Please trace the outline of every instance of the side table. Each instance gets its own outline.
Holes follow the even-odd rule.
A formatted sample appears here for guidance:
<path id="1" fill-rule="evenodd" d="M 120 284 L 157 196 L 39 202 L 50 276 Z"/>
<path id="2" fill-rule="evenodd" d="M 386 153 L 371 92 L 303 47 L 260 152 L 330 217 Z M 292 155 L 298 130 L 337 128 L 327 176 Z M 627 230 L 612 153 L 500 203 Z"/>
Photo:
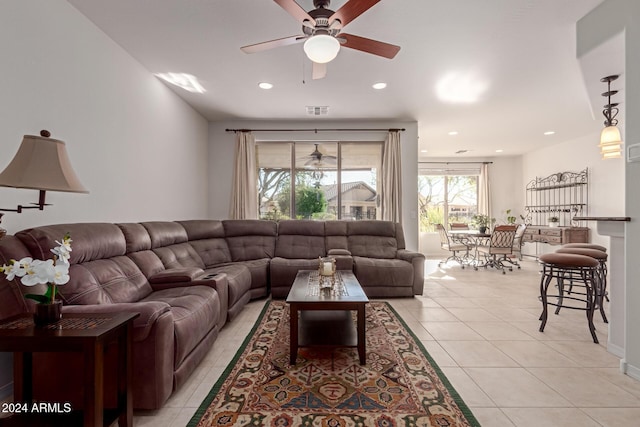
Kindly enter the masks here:
<path id="1" fill-rule="evenodd" d="M 117 420 L 120 427 L 133 427 L 132 390 L 132 338 L 133 320 L 140 315 L 136 313 L 91 314 L 64 314 L 60 322 L 42 327 L 35 327 L 31 314 L 24 314 L 12 317 L 0 322 L 0 351 L 9 351 L 14 353 L 14 390 L 13 403 L 14 415 L 2 420 L 4 425 L 16 426 L 31 425 L 83 425 L 87 427 L 96 427 L 109 426 Z M 47 407 L 46 402 L 43 411 L 32 401 L 33 393 L 32 384 L 33 352 L 81 352 L 84 362 L 83 380 L 84 384 L 84 406 L 81 412 L 69 407 L 60 407 L 53 403 Z M 113 342 L 117 343 L 117 409 L 105 411 L 103 403 L 104 391 L 104 355 L 107 345 Z"/>

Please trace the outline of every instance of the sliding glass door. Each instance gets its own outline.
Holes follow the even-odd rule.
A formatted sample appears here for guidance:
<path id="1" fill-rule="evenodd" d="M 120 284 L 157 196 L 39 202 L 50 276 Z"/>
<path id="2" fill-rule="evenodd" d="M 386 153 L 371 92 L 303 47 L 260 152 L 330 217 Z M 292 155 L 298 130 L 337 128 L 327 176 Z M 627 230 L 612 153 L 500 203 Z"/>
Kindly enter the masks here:
<path id="1" fill-rule="evenodd" d="M 258 189 L 260 198 L 259 217 L 265 219 L 295 218 L 300 219 L 343 219 L 350 220 L 379 219 L 380 183 L 380 170 L 382 151 L 382 142 L 344 142 L 340 141 L 310 142 L 257 142 L 256 150 L 258 169 Z"/>

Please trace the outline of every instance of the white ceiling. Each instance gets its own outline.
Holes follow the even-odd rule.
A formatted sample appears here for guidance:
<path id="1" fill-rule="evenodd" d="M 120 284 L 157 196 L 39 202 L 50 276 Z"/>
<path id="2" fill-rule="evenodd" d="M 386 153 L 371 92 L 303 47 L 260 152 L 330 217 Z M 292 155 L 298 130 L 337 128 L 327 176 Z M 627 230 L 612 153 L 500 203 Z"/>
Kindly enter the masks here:
<path id="1" fill-rule="evenodd" d="M 600 117 L 594 117 L 587 87 L 576 58 L 575 23 L 603 0 L 383 0 L 348 25 L 343 31 L 401 46 L 400 53 L 391 60 L 344 48 L 328 66 L 328 76 L 321 80 L 311 80 L 311 64 L 305 57 L 300 43 L 250 55 L 240 52 L 241 46 L 302 33 L 300 25 L 272 0 L 67 0 L 153 73 L 182 72 L 196 76 L 208 92 L 193 94 L 177 88 L 172 89 L 211 121 L 238 119 L 310 120 L 305 111 L 307 105 L 329 105 L 329 115 L 314 120 L 398 120 L 419 122 L 420 150 L 429 150 L 420 157 L 451 156 L 459 149 L 471 150 L 462 157 L 494 156 L 497 149 L 505 150 L 501 155 L 514 155 L 595 132 L 602 126 Z M 453 103 L 438 99 L 436 85 L 452 75 L 470 79 L 486 88 L 475 103 Z M 385 81 L 389 87 L 380 91 L 372 90 L 371 84 Z M 297 0 L 305 10 L 313 9 L 313 0 Z M 275 87 L 267 91 L 258 88 L 258 82 L 271 82 Z M 333 0 L 330 7 L 337 11 L 347 0 Z M 549 130 L 557 132 L 550 137 L 542 134 Z M 459 135 L 448 136 L 454 129 Z"/>

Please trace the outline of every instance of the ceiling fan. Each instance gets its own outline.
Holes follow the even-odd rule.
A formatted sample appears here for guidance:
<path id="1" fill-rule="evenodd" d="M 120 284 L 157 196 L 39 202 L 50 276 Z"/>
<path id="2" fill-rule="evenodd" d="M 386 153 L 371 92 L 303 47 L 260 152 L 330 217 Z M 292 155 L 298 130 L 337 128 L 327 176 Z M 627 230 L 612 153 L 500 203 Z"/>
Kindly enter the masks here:
<path id="1" fill-rule="evenodd" d="M 254 53 L 277 47 L 304 42 L 304 51 L 313 63 L 312 78 L 317 79 L 326 77 L 326 64 L 336 57 L 341 46 L 392 59 L 400 51 L 400 46 L 390 44 L 354 35 L 340 32 L 345 26 L 381 0 L 349 0 L 340 8 L 336 12 L 328 8 L 331 0 L 313 0 L 315 9 L 307 12 L 294 0 L 273 0 L 281 7 L 302 24 L 302 34 L 282 38 L 241 47 L 242 51 L 246 53 Z"/>
<path id="2" fill-rule="evenodd" d="M 337 156 L 327 155 L 323 154 L 319 149 L 319 144 L 314 144 L 315 146 L 314 151 L 307 156 L 302 159 L 307 159 L 303 166 L 310 168 L 319 168 L 329 166 L 337 166 Z"/>

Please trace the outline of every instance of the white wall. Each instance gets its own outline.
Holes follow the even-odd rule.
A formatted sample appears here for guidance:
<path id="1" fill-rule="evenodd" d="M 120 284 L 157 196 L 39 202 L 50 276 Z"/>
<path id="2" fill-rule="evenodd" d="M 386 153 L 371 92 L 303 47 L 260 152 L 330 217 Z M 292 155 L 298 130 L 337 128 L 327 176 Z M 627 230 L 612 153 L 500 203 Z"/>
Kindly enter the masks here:
<path id="1" fill-rule="evenodd" d="M 589 191 L 589 216 L 625 216 L 624 188 L 624 160 L 617 159 L 602 160 L 598 146 L 600 136 L 598 132 L 580 138 L 537 150 L 524 155 L 522 163 L 522 173 L 524 185 L 537 177 L 541 179 L 557 172 L 579 172 L 588 167 Z M 609 248 L 609 237 L 597 235 L 595 223 L 586 223 L 590 229 L 591 241 Z M 554 250 L 554 247 L 544 244 L 539 244 L 537 250 L 539 254 Z M 531 254 L 536 252 L 535 244 L 529 243 L 525 245 L 525 253 Z M 599 118 L 597 122 L 599 127 Z"/>
<path id="2" fill-rule="evenodd" d="M 24 134 L 39 134 L 40 129 L 48 129 L 53 137 L 65 141 L 73 167 L 90 194 L 47 192 L 47 201 L 53 204 L 43 211 L 33 210 L 19 214 L 7 212 L 2 225 L 11 232 L 35 225 L 82 221 L 103 221 L 114 222 L 204 217 L 207 212 L 207 155 L 208 122 L 199 115 L 75 9 L 63 0 L 3 1 L 0 16 L 0 52 L 3 66 L 0 82 L 0 149 L 0 168 L 4 168 L 16 152 Z M 0 188 L 0 208 L 10 208 L 37 201 L 38 191 Z"/>
<path id="3" fill-rule="evenodd" d="M 623 138 L 627 145 L 640 142 L 640 122 L 633 120 L 640 115 L 640 82 L 637 77 L 640 73 L 640 3 L 636 0 L 605 0 L 602 4 L 580 20 L 577 27 L 579 54 L 590 51 L 624 31 L 625 70 L 622 76 L 624 80 L 624 106 L 626 121 L 620 125 L 624 127 Z M 637 282 L 640 275 L 640 221 L 640 197 L 638 197 L 638 184 L 640 180 L 640 162 L 634 162 L 621 165 L 625 175 L 625 215 L 630 217 L 631 221 L 626 224 L 625 237 L 625 342 L 625 357 L 622 365 L 631 376 L 640 379 L 640 337 L 635 329 L 640 323 L 640 287 Z"/>
<path id="4" fill-rule="evenodd" d="M 19 214 L 7 212 L 2 225 L 11 233 L 32 226 L 56 223 L 91 221 L 113 222 L 201 218 L 207 215 L 207 177 L 208 125 L 206 121 L 64 0 L 0 0 L 0 56 L 2 63 L 0 92 L 0 171 L 8 164 L 17 150 L 24 134 L 39 134 L 40 129 L 49 129 L 53 137 L 65 141 L 73 167 L 90 194 L 47 193 L 48 206 L 44 211 L 32 210 Z M 14 208 L 18 205 L 37 201 L 38 191 L 0 188 L 0 208 Z M 0 353 L 0 399 L 11 390 L 11 359 L 9 354 Z"/>
<path id="5" fill-rule="evenodd" d="M 511 208 L 511 213 L 519 219 L 519 215 L 524 213 L 524 186 L 521 173 L 522 161 L 521 156 L 507 156 L 509 157 L 463 158 L 428 158 L 427 162 L 492 162 L 489 168 L 489 179 L 491 195 L 491 205 L 492 217 L 496 218 L 497 223 L 506 223 L 506 210 Z M 420 251 L 430 257 L 441 257 L 446 254 L 440 247 L 440 241 L 438 233 L 424 233 L 420 234 Z"/>
<path id="6" fill-rule="evenodd" d="M 214 122 L 210 124 L 209 131 L 210 149 L 209 153 L 210 173 L 210 203 L 209 216 L 215 218 L 228 218 L 231 197 L 235 152 L 235 134 L 224 130 L 228 128 L 257 129 L 322 129 L 349 128 L 353 129 L 372 128 L 376 129 L 405 128 L 401 135 L 402 155 L 403 194 L 402 198 L 403 226 L 407 248 L 416 250 L 418 246 L 417 193 L 417 167 L 418 147 L 417 122 L 399 122 L 369 121 L 365 122 L 351 121 L 332 122 L 323 120 L 306 122 L 292 121 L 260 121 Z M 347 132 L 343 133 L 325 132 L 253 132 L 257 140 L 291 141 L 332 140 L 355 141 L 384 141 L 386 132 Z"/>

